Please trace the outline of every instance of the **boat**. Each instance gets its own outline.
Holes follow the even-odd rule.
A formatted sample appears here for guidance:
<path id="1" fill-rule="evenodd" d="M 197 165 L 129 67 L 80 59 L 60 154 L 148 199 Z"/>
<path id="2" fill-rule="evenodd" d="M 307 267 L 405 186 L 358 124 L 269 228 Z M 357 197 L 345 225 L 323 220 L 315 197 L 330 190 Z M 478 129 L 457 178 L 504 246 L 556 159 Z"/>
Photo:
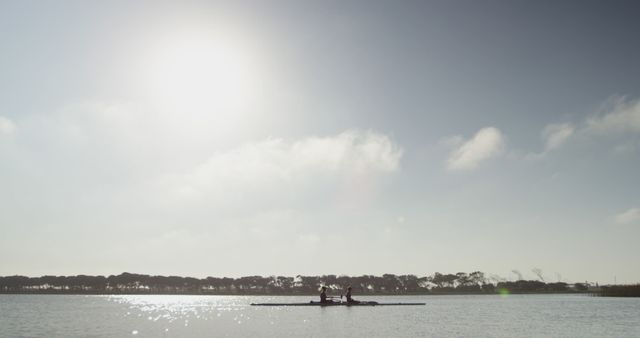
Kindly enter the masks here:
<path id="1" fill-rule="evenodd" d="M 321 307 L 330 306 L 413 306 L 426 305 L 426 303 L 382 303 L 371 301 L 362 301 L 357 303 L 341 302 L 332 302 L 324 303 L 312 301 L 306 303 L 251 303 L 250 306 L 323 306 Z"/>

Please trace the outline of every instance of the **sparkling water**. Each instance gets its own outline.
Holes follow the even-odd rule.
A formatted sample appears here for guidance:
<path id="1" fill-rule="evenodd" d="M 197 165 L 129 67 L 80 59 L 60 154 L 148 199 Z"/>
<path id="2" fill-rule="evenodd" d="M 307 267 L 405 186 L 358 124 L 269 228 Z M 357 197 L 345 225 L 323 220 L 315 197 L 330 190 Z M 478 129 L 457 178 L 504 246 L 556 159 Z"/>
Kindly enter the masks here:
<path id="1" fill-rule="evenodd" d="M 400 296 L 359 297 L 358 299 L 385 302 L 425 302 L 426 306 L 346 307 L 251 307 L 251 302 L 307 302 L 314 297 L 135 295 L 101 296 L 84 295 L 0 295 L 0 337 L 297 337 L 547 337 L 640 337 L 640 298 L 609 298 L 580 295 L 526 295 Z"/>

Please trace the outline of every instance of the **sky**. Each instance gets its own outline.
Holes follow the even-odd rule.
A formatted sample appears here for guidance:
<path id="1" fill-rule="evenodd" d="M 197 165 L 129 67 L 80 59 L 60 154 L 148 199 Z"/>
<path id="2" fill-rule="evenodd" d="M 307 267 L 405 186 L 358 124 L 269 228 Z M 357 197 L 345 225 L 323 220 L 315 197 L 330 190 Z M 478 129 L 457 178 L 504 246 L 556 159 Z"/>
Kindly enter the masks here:
<path id="1" fill-rule="evenodd" d="M 109 1 L 0 1 L 0 275 L 55 275 L 136 273 L 192 276 L 418 274 L 469 272 L 479 270 L 503 279 L 537 278 L 534 269 L 540 269 L 546 281 L 640 282 L 640 231 L 640 20 L 636 20 L 640 5 L 632 1 L 453 1 Z"/>

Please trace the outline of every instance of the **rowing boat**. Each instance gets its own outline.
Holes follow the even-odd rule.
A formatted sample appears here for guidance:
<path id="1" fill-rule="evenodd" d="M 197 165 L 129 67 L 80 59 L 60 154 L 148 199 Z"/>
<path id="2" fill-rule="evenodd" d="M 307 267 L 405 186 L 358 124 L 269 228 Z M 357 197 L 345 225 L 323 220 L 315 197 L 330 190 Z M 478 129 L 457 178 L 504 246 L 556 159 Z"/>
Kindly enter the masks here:
<path id="1" fill-rule="evenodd" d="M 409 306 L 426 305 L 426 303 L 390 303 L 366 302 L 353 303 L 343 302 L 336 302 L 324 303 L 311 301 L 307 303 L 251 303 L 250 306 L 324 306 L 386 306 Z"/>

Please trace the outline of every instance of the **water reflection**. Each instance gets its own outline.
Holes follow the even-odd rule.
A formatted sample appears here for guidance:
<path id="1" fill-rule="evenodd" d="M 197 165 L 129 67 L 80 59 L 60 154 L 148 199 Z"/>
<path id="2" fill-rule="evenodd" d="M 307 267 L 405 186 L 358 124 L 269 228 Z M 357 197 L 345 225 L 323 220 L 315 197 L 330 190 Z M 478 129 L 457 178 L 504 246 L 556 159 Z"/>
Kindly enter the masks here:
<path id="1" fill-rule="evenodd" d="M 144 326 L 146 330 L 137 327 L 130 331 L 132 335 L 139 335 L 150 331 L 157 332 L 160 327 L 165 334 L 171 331 L 175 331 L 178 327 L 189 328 L 194 323 L 201 327 L 204 322 L 219 321 L 219 327 L 223 327 L 230 322 L 236 325 L 241 325 L 251 320 L 251 316 L 245 313 L 248 308 L 248 298 L 241 296 L 236 297 L 230 296 L 196 296 L 174 295 L 112 295 L 103 297 L 109 302 L 117 304 L 121 311 L 122 317 L 130 318 L 140 325 L 140 320 L 146 319 Z"/>
<path id="2" fill-rule="evenodd" d="M 336 307 L 323 308 L 313 307 L 250 307 L 251 302 L 307 302 L 309 297 L 183 296 L 123 295 L 119 296 L 25 295 L 0 295 L 0 337 L 88 337 L 270 337 L 297 336 L 394 337 L 398 336 L 469 337 L 559 336 L 586 337 L 640 337 L 640 325 L 637 320 L 640 313 L 640 303 L 635 299 L 600 298 L 571 295 L 451 296 L 413 297 L 384 297 L 386 302 L 427 302 L 425 307 L 358 307 L 354 308 Z"/>

